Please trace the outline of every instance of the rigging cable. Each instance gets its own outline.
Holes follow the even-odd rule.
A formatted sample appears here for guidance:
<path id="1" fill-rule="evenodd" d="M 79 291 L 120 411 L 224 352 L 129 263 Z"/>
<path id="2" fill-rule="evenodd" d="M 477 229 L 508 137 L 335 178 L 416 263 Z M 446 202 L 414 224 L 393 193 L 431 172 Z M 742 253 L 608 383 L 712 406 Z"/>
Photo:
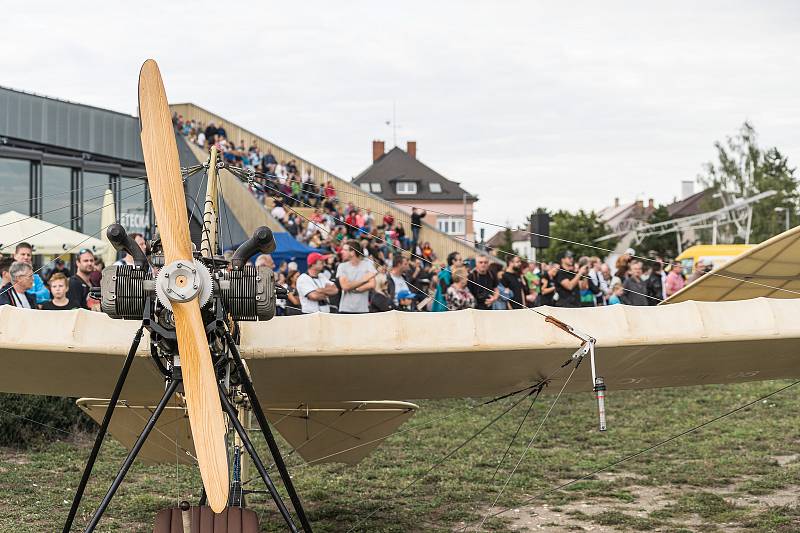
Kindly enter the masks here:
<path id="1" fill-rule="evenodd" d="M 531 497 L 524 500 L 518 507 L 529 503 L 581 481 L 588 479 L 613 467 L 647 453 L 716 422 L 800 384 L 800 379 L 789 384 L 746 403 L 724 413 L 656 443 L 625 456 L 591 472 L 580 477 L 541 492 Z M 509 507 L 489 515 L 486 518 L 496 517 L 513 509 L 515 507 Z"/>

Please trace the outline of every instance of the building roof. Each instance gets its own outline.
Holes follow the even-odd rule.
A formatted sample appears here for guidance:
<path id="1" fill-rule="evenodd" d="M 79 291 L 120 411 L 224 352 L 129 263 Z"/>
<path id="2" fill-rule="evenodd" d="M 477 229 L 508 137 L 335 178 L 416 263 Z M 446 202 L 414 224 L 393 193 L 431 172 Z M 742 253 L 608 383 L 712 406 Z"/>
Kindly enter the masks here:
<path id="1" fill-rule="evenodd" d="M 703 203 L 714 191 L 710 188 L 704 190 L 689 196 L 681 200 L 668 205 L 667 207 L 670 217 L 677 218 L 695 215 L 709 210 L 704 208 Z"/>
<path id="2" fill-rule="evenodd" d="M 426 200 L 463 201 L 463 195 L 467 193 L 467 201 L 475 202 L 478 198 L 462 188 L 458 182 L 451 181 L 407 153 L 399 147 L 395 147 L 381 156 L 369 167 L 353 179 L 353 183 L 360 185 L 364 183 L 380 183 L 380 192 L 372 191 L 376 195 L 388 200 Z M 395 182 L 417 182 L 417 194 L 396 194 Z M 441 188 L 441 192 L 431 192 L 429 184 L 438 183 Z"/>
<path id="3" fill-rule="evenodd" d="M 485 244 L 493 249 L 499 247 L 505 243 L 505 231 L 503 228 L 493 235 Z M 528 241 L 530 238 L 530 233 L 524 229 L 512 230 L 512 242 L 519 242 Z"/>

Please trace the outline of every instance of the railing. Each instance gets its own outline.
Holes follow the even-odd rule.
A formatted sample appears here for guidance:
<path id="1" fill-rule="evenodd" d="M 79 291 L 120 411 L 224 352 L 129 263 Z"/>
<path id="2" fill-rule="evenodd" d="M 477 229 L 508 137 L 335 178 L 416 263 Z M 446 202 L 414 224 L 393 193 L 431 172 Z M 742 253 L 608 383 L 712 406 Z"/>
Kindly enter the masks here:
<path id="1" fill-rule="evenodd" d="M 334 175 L 318 166 L 246 129 L 231 122 L 192 103 L 170 104 L 171 110 L 183 116 L 183 120 L 193 120 L 203 123 L 204 127 L 211 123 L 225 128 L 227 140 L 237 145 L 242 139 L 248 145 L 254 138 L 263 154 L 269 150 L 278 161 L 295 160 L 302 176 L 310 169 L 314 182 L 324 184 L 329 180 L 333 183 L 340 201 L 346 203 L 350 202 L 362 209 L 370 209 L 378 222 L 387 213 L 394 217 L 396 223 L 402 224 L 408 236 L 411 236 L 410 214 L 373 194 L 364 191 L 356 185 Z M 420 242 L 429 242 L 439 261 L 443 261 L 449 252 L 457 251 L 467 258 L 477 255 L 475 248 L 468 243 L 443 233 L 431 225 L 423 222 L 420 234 Z M 236 213 L 232 205 L 231 210 Z"/>

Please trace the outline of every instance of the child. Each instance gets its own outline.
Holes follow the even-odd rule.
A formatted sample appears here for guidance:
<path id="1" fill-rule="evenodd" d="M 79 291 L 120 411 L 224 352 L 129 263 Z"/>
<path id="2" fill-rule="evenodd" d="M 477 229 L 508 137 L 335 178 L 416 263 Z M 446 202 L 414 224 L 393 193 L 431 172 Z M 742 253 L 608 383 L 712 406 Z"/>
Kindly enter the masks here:
<path id="1" fill-rule="evenodd" d="M 60 272 L 56 272 L 51 277 L 48 283 L 53 300 L 42 303 L 40 307 L 43 310 L 67 310 L 79 308 L 78 306 L 66 298 L 68 285 L 66 276 Z"/>
<path id="2" fill-rule="evenodd" d="M 608 301 L 608 305 L 617 304 L 621 304 L 621 297 L 624 291 L 622 284 L 615 280 L 615 281 L 612 285 L 611 291 L 611 295 Z"/>

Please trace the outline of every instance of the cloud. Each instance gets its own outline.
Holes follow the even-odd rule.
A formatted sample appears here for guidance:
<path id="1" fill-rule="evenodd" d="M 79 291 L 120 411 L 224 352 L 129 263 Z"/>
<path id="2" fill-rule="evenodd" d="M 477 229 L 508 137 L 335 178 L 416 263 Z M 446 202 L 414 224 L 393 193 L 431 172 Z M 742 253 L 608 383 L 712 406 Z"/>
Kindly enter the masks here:
<path id="1" fill-rule="evenodd" d="M 713 142 L 735 132 L 745 118 L 754 122 L 764 144 L 778 145 L 796 165 L 799 158 L 797 86 L 800 68 L 797 4 L 789 2 L 769 4 L 676 2 L 658 6 L 633 3 L 572 3 L 566 6 L 523 2 L 406 2 L 395 4 L 310 2 L 306 3 L 139 2 L 127 5 L 105 2 L 84 2 L 79 10 L 58 1 L 16 6 L 2 38 L 5 51 L 0 84 L 131 113 L 135 112 L 138 68 L 146 57 L 159 59 L 171 101 L 193 101 L 260 134 L 343 177 L 355 176 L 370 163 L 371 139 L 392 137 L 385 123 L 397 102 L 400 145 L 407 139 L 418 140 L 419 158 L 479 196 L 478 216 L 492 222 L 521 222 L 534 207 L 599 209 L 614 200 L 650 197 L 666 203 L 679 193 L 681 179 L 693 178 L 713 153 Z"/>

